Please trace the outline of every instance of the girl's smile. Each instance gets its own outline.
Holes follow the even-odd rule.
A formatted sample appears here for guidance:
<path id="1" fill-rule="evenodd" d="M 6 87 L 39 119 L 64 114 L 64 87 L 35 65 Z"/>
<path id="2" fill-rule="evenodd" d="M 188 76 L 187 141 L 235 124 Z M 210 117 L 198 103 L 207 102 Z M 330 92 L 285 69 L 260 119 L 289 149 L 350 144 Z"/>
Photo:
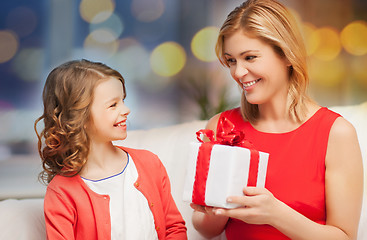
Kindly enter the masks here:
<path id="1" fill-rule="evenodd" d="M 125 119 L 121 121 L 115 124 L 114 123 L 114 127 L 118 127 L 124 129 L 126 129 L 126 120 L 128 119 Z"/>

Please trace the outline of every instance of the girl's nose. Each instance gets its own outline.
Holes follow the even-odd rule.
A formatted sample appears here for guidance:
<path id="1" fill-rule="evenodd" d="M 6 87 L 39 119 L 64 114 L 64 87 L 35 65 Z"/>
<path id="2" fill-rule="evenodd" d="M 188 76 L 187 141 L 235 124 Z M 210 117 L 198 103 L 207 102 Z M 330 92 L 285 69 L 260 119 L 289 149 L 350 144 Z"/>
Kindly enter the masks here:
<path id="1" fill-rule="evenodd" d="M 130 109 L 124 104 L 122 104 L 121 113 L 121 115 L 126 115 L 126 116 L 130 113 Z"/>

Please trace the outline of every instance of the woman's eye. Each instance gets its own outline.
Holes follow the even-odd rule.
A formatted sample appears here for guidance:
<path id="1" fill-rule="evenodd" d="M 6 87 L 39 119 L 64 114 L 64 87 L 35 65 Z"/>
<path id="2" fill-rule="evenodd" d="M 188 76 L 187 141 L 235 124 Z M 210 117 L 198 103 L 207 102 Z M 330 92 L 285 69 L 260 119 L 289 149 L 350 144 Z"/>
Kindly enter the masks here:
<path id="1" fill-rule="evenodd" d="M 110 107 L 116 107 L 117 105 L 117 103 L 113 103 Z"/>
<path id="2" fill-rule="evenodd" d="M 232 58 L 227 58 L 229 59 L 226 59 L 227 64 L 231 65 L 235 63 L 236 61 L 236 60 Z"/>
<path id="3" fill-rule="evenodd" d="M 250 61 L 255 59 L 257 57 L 255 56 L 247 56 L 246 55 L 245 60 Z"/>

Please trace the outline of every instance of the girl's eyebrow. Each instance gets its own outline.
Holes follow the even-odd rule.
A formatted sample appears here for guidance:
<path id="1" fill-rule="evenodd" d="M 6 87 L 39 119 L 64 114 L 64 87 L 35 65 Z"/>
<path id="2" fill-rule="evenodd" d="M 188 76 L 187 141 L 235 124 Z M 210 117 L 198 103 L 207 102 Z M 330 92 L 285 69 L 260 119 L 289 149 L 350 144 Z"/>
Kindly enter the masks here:
<path id="1" fill-rule="evenodd" d="M 106 103 L 104 104 L 108 104 L 115 101 L 119 101 L 120 99 L 120 97 L 112 97 L 114 98 L 110 98 L 104 102 Z"/>

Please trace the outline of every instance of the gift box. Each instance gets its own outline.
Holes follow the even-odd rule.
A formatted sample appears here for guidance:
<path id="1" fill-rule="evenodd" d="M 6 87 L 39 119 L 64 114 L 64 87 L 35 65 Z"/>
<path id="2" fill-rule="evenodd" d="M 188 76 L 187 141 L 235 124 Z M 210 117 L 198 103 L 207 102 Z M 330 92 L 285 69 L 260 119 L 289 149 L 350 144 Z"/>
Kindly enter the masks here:
<path id="1" fill-rule="evenodd" d="M 183 201 L 190 202 L 201 205 L 226 208 L 235 208 L 239 206 L 233 203 L 229 203 L 225 200 L 230 196 L 243 196 L 243 187 L 248 186 L 265 187 L 266 173 L 269 155 L 268 153 L 260 152 L 253 148 L 251 144 L 244 139 L 244 134 L 227 130 L 221 131 L 217 136 L 217 141 L 213 137 L 214 133 L 209 130 L 200 130 L 197 134 L 205 133 L 211 141 L 204 143 L 198 136 L 199 142 L 190 144 L 190 150 L 188 154 L 188 163 L 184 188 Z"/>

